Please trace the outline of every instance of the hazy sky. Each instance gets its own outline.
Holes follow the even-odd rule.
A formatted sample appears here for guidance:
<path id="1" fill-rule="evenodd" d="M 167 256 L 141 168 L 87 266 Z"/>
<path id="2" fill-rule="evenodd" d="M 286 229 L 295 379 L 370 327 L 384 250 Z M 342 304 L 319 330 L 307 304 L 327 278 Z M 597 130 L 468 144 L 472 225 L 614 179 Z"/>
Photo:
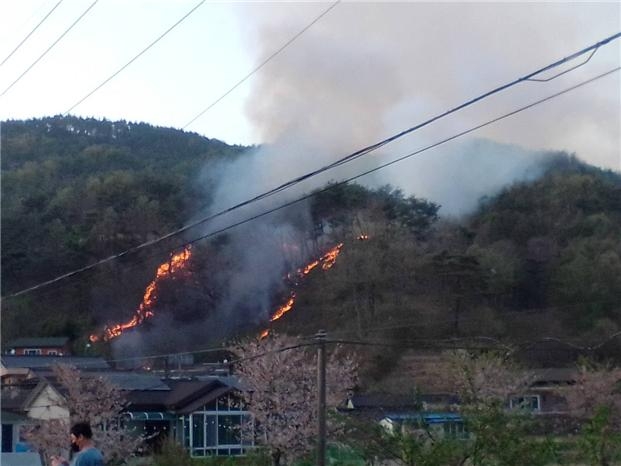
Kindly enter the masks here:
<path id="1" fill-rule="evenodd" d="M 620 2 L 601 3 L 497 3 L 341 2 L 267 65 L 186 129 L 233 144 L 270 143 L 284 147 L 301 146 L 330 160 L 410 126 L 484 92 L 573 53 L 621 30 Z M 136 121 L 181 128 L 331 5 L 324 2 L 206 2 L 166 37 L 70 113 L 79 116 Z M 0 99 L 0 119 L 41 117 L 64 113 L 196 5 L 198 0 L 101 0 L 55 47 Z M 618 73 L 477 134 L 503 144 L 516 144 L 528 149 L 565 149 L 596 165 L 620 169 L 620 79 Z M 620 40 L 601 48 L 587 65 L 547 83 L 524 83 L 411 137 L 392 149 L 397 156 L 620 65 Z M 89 0 L 65 0 L 11 58 L 0 69 L 0 94 L 93 2 Z M 3 0 L 0 4 L 0 58 L 1 62 L 59 0 Z M 308 158 L 309 153 L 299 149 L 297 157 Z"/>

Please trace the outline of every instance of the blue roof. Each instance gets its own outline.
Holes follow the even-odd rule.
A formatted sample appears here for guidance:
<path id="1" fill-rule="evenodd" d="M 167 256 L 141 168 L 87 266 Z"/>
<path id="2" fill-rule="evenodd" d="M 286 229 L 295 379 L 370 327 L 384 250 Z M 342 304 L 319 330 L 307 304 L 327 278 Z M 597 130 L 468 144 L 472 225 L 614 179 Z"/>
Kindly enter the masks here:
<path id="1" fill-rule="evenodd" d="M 398 413 L 388 414 L 384 417 L 394 421 L 422 421 L 429 424 L 433 424 L 449 422 L 459 422 L 464 421 L 458 413 L 444 413 L 422 412 L 413 412 L 411 413 Z"/>

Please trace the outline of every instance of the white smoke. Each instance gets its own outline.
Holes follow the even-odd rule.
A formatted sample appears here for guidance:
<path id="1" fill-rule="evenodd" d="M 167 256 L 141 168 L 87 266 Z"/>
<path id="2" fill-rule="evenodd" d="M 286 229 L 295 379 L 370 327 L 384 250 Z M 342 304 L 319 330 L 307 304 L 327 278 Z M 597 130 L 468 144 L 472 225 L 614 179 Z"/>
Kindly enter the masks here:
<path id="1" fill-rule="evenodd" d="M 617 3 L 481 3 L 351 2 L 339 4 L 253 77 L 253 87 L 246 109 L 260 140 L 280 149 L 261 159 L 262 171 L 272 170 L 281 180 L 301 171 L 314 169 L 341 156 L 391 135 L 487 91 L 526 74 L 618 32 L 621 6 Z M 536 160 L 541 150 L 566 150 L 595 165 L 620 169 L 620 82 L 618 74 L 480 132 L 476 136 L 532 150 Z M 405 139 L 415 148 L 490 119 L 619 65 L 620 48 L 618 40 L 600 49 L 588 64 L 547 83 L 528 82 L 494 96 Z M 244 11 L 245 18 L 252 17 L 256 29 L 248 29 L 249 45 L 260 59 L 270 55 L 329 5 L 325 3 L 260 4 L 249 4 Z M 572 63 L 540 77 L 548 77 L 577 63 Z M 445 167 L 435 162 L 429 166 L 441 172 Z M 415 185 L 399 186 L 416 194 Z M 383 181 L 396 184 L 389 175 Z"/>

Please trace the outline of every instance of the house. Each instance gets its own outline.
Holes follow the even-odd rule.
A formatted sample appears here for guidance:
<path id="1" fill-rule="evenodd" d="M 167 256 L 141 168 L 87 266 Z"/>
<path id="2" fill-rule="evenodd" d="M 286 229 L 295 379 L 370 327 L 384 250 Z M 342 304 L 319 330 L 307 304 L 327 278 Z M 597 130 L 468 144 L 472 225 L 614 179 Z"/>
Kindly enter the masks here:
<path id="1" fill-rule="evenodd" d="M 149 435 L 158 434 L 156 438 L 168 436 L 175 439 L 189 451 L 192 456 L 232 456 L 243 455 L 254 446 L 254 426 L 252 416 L 245 408 L 238 394 L 243 389 L 234 377 L 224 377 L 205 376 L 188 378 L 163 379 L 162 383 L 169 389 L 132 390 L 127 392 L 129 404 L 127 408 L 128 421 L 138 429 Z"/>
<path id="2" fill-rule="evenodd" d="M 512 410 L 517 409 L 527 411 L 538 418 L 537 427 L 537 433 L 545 433 L 554 432 L 558 434 L 574 434 L 579 427 L 579 422 L 571 415 L 565 396 L 565 391 L 576 383 L 578 372 L 573 368 L 544 368 L 529 371 L 532 377 L 529 387 L 520 393 L 510 396 L 507 402 L 507 408 Z"/>
<path id="3" fill-rule="evenodd" d="M 7 354 L 22 356 L 67 356 L 71 355 L 68 337 L 48 337 L 42 338 L 22 338 L 11 341 L 6 346 L 6 350 Z"/>
<path id="4" fill-rule="evenodd" d="M 59 406 L 60 394 L 46 382 L 35 378 L 31 378 L 16 384 L 9 384 L 3 383 L 1 387 L 1 406 L 0 419 L 2 426 L 2 453 L 16 453 L 27 452 L 32 450 L 25 437 L 26 431 L 40 419 L 68 418 L 69 413 Z"/>
<path id="5" fill-rule="evenodd" d="M 454 406 L 458 403 L 458 399 L 455 395 L 447 393 L 423 394 L 406 395 L 402 394 L 372 393 L 351 396 L 341 410 L 378 423 L 389 432 L 403 431 L 413 429 L 424 429 L 435 432 L 444 436 L 449 435 L 455 438 L 466 438 L 467 434 L 463 420 L 459 414 L 454 411 Z"/>
<path id="6" fill-rule="evenodd" d="M 124 414 L 125 422 L 139 433 L 147 436 L 149 444 L 155 449 L 164 438 L 172 438 L 185 446 L 192 456 L 227 456 L 243 455 L 254 446 L 254 427 L 252 416 L 245 408 L 238 394 L 243 388 L 234 377 L 203 376 L 164 378 L 157 374 L 107 370 L 86 370 L 81 373 L 86 377 L 103 377 L 120 388 L 128 402 Z M 23 429 L 42 419 L 67 419 L 70 415 L 63 406 L 63 388 L 58 386 L 50 366 L 31 361 L 33 357 L 3 357 L 3 368 L 15 370 L 16 358 L 28 358 L 30 376 L 10 384 L 3 380 L 2 391 L 2 406 L 3 440 L 7 450 L 13 452 L 18 451 L 16 439 L 23 438 Z M 90 359 L 81 363 L 88 368 L 98 367 L 101 362 Z"/>
<path id="7" fill-rule="evenodd" d="M 403 431 L 421 429 L 431 432 L 442 437 L 448 437 L 458 439 L 467 439 L 469 436 L 463 419 L 458 413 L 444 412 L 413 412 L 409 413 L 389 413 L 378 423 L 389 432 L 393 433 L 398 430 Z"/>
<path id="8" fill-rule="evenodd" d="M 27 452 L 31 449 L 24 437 L 25 429 L 33 422 L 25 416 L 3 409 L 0 414 L 1 422 L 1 453 Z M 2 461 L 0 464 L 4 464 Z"/>
<path id="9" fill-rule="evenodd" d="M 86 371 L 96 368 L 100 370 L 110 367 L 102 358 L 86 358 L 66 356 L 31 356 L 3 355 L 0 359 L 1 392 L 0 403 L 1 407 L 0 418 L 2 426 L 2 452 L 11 453 L 23 453 L 32 449 L 25 440 L 25 432 L 41 420 L 54 419 L 69 419 L 69 411 L 63 407 L 63 392 L 49 380 L 45 377 L 52 373 L 53 364 L 66 363 Z M 14 464 L 19 460 L 11 459 Z"/>

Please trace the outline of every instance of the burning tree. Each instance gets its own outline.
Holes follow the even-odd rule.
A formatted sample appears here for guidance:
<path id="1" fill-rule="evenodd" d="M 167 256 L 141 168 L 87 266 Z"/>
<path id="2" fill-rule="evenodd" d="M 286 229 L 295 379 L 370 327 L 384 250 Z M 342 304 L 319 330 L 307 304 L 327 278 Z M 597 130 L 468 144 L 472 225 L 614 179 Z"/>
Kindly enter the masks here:
<path id="1" fill-rule="evenodd" d="M 86 377 L 76 368 L 65 365 L 57 365 L 52 369 L 60 385 L 63 398 L 58 404 L 68 410 L 70 415 L 70 419 L 54 419 L 44 421 L 29 432 L 28 439 L 46 458 L 52 455 L 57 455 L 65 452 L 69 443 L 69 430 L 72 423 L 79 421 L 89 421 L 93 430 L 93 437 L 98 447 L 104 454 L 107 464 L 118 464 L 135 452 L 143 441 L 143 437 L 123 427 L 121 420 L 121 412 L 125 405 L 121 390 L 103 377 Z"/>
<path id="2" fill-rule="evenodd" d="M 316 438 L 317 414 L 317 370 L 316 363 L 312 355 L 300 345 L 299 340 L 288 336 L 278 336 L 273 334 L 268 338 L 246 342 L 237 346 L 233 351 L 240 359 L 237 369 L 247 389 L 242 395 L 255 418 L 260 442 L 265 444 L 269 449 L 274 465 L 279 465 L 302 456 L 310 451 Z M 357 379 L 357 364 L 351 356 L 344 354 L 340 347 L 330 354 L 326 365 L 327 393 L 326 399 L 328 408 L 333 409 L 345 401 L 348 391 L 354 387 Z M 328 427 L 333 435 L 339 432 L 342 426 L 331 416 Z"/>

